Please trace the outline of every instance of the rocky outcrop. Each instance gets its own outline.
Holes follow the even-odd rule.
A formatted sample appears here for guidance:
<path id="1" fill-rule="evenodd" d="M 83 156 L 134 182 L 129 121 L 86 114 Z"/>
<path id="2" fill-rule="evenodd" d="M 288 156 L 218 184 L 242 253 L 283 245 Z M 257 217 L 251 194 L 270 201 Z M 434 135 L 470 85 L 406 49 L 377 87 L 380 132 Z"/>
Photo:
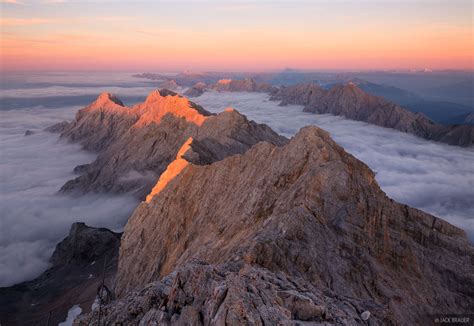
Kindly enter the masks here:
<path id="1" fill-rule="evenodd" d="M 95 102 L 78 112 L 75 120 L 63 132 L 61 136 L 80 143 L 87 149 L 97 151 L 99 155 L 95 161 L 78 169 L 82 174 L 77 178 L 67 182 L 62 188 L 63 192 L 79 192 L 84 193 L 92 191 L 109 192 L 126 192 L 133 191 L 141 198 L 145 198 L 159 177 L 176 157 L 181 146 L 192 136 L 193 140 L 193 147 L 199 147 L 207 154 L 192 162 L 196 164 L 207 164 L 233 154 L 242 153 L 258 142 L 264 140 L 276 144 L 283 144 L 287 140 L 278 135 L 268 127 L 249 121 L 235 110 L 227 110 L 217 115 L 212 115 L 200 106 L 169 90 L 156 90 L 150 94 L 144 102 L 127 108 L 110 93 L 102 93 Z"/>
<path id="2" fill-rule="evenodd" d="M 127 294 L 123 299 L 105 308 L 102 319 L 107 324 L 117 323 L 127 325 L 143 324 L 174 325 L 290 325 L 319 323 L 353 325 L 362 324 L 369 308 L 376 315 L 382 306 L 375 306 L 354 298 L 331 296 L 302 278 L 288 276 L 284 273 L 273 273 L 266 269 L 255 266 L 229 263 L 216 265 L 210 265 L 204 262 L 193 262 L 181 267 L 158 282 L 149 283 L 142 290 Z M 95 310 L 92 314 L 80 316 L 75 325 L 97 325 L 99 311 Z M 372 317 L 371 324 L 382 323 L 377 317 Z"/>
<path id="3" fill-rule="evenodd" d="M 150 198 L 136 209 L 126 226 L 122 239 L 116 288 L 121 299 L 107 307 L 108 322 L 144 322 L 159 321 L 165 324 L 217 324 L 221 321 L 252 324 L 293 323 L 308 321 L 347 324 L 358 324 L 363 316 L 378 324 L 418 324 L 426 321 L 426 313 L 466 313 L 474 309 L 474 249 L 468 242 L 463 231 L 438 218 L 395 202 L 386 196 L 376 183 L 373 172 L 364 164 L 343 150 L 322 130 L 315 127 L 305 127 L 288 144 L 278 146 L 262 141 L 244 153 L 202 165 L 193 164 L 190 158 L 205 157 L 206 152 L 189 140 L 178 159 L 184 159 L 188 163 Z M 97 321 L 93 313 L 82 318 L 93 324 Z"/>
<path id="4" fill-rule="evenodd" d="M 71 228 L 68 236 L 58 244 L 51 258 L 51 267 L 36 279 L 9 287 L 0 288 L 0 325 L 45 325 L 49 317 L 49 325 L 56 325 L 66 319 L 67 312 L 73 305 L 80 304 L 83 312 L 89 312 L 96 296 L 98 287 L 102 281 L 105 261 L 105 284 L 110 287 L 117 268 L 118 251 L 121 234 L 115 233 L 103 228 L 90 228 L 83 223 L 74 223 Z"/>
<path id="5" fill-rule="evenodd" d="M 293 104 L 305 106 L 304 111 L 322 114 L 327 113 L 343 116 L 353 120 L 362 121 L 384 127 L 392 128 L 400 131 L 410 133 L 426 139 L 443 142 L 453 145 L 464 146 L 470 146 L 474 144 L 474 126 L 445 126 L 435 123 L 421 113 L 413 113 L 393 103 L 387 101 L 380 97 L 367 94 L 353 83 L 335 86 L 327 91 L 318 85 L 310 83 L 286 87 L 282 88 L 271 96 L 271 100 L 279 100 L 281 105 Z"/>
<path id="6" fill-rule="evenodd" d="M 198 97 L 202 95 L 206 90 L 207 85 L 205 83 L 199 82 L 198 82 L 184 92 L 183 95 L 187 96 L 188 97 Z"/>

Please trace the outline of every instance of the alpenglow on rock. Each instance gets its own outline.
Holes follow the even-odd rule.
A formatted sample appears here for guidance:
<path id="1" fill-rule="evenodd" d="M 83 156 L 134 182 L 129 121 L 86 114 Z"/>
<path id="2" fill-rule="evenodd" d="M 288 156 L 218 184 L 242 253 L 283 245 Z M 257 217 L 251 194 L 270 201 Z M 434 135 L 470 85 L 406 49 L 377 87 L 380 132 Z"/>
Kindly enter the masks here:
<path id="1" fill-rule="evenodd" d="M 121 244 L 116 289 L 120 299 L 107 307 L 107 323 L 158 323 L 167 325 L 266 324 L 309 322 L 325 322 L 331 324 L 358 324 L 363 322 L 362 314 L 369 310 L 371 324 L 415 324 L 425 322 L 427 313 L 466 313 L 474 309 L 474 251 L 463 231 L 436 217 L 394 202 L 378 186 L 370 169 L 338 146 L 325 131 L 314 127 L 305 127 L 287 144 L 278 146 L 267 142 L 258 143 L 242 154 L 234 155 L 206 165 L 195 165 L 186 157 L 203 157 L 206 152 L 199 147 L 185 146 L 178 159 L 188 160 L 187 164 L 150 198 L 136 209 L 126 226 Z M 97 312 L 80 317 L 80 321 L 94 324 L 98 317 Z"/>
<path id="2" fill-rule="evenodd" d="M 120 100 L 108 93 L 101 94 L 95 102 L 78 112 L 75 120 L 64 128 L 61 136 L 80 143 L 87 149 L 97 151 L 99 155 L 95 161 L 78 169 L 80 176 L 68 182 L 62 187 L 62 191 L 69 192 L 77 191 L 83 193 L 92 191 L 109 192 L 122 192 L 135 191 L 138 197 L 144 198 L 170 163 L 175 159 L 181 146 L 192 136 L 194 147 L 205 148 L 206 154 L 199 158 L 202 161 L 192 160 L 196 164 L 207 164 L 233 154 L 242 153 L 260 141 L 268 141 L 275 144 L 284 144 L 287 140 L 274 132 L 269 127 L 248 120 L 235 110 L 227 110 L 214 116 L 203 108 L 174 92 L 167 90 L 155 90 L 146 98 L 145 102 L 137 104 L 132 107 L 125 107 Z"/>
<path id="3" fill-rule="evenodd" d="M 365 122 L 384 127 L 391 128 L 427 139 L 465 147 L 474 145 L 474 126 L 462 125 L 445 126 L 437 124 L 421 113 L 413 113 L 396 104 L 387 101 L 381 97 L 371 95 L 365 92 L 353 83 L 335 86 L 327 90 L 313 83 L 305 83 L 281 88 L 271 96 L 271 100 L 281 101 L 280 105 L 294 104 L 304 106 L 304 111 L 321 114 L 328 113 L 345 117 L 349 119 Z"/>

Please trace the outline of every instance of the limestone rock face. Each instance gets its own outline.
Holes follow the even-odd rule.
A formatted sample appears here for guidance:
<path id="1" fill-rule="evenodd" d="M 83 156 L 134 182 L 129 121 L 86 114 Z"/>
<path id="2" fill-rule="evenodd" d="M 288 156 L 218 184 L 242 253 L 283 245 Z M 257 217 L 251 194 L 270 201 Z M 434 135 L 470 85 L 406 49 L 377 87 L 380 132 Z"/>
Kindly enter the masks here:
<path id="1" fill-rule="evenodd" d="M 95 102 L 78 112 L 76 119 L 60 136 L 82 143 L 86 149 L 99 151 L 99 155 L 95 161 L 77 170 L 82 174 L 61 187 L 64 192 L 78 191 L 83 193 L 92 191 L 109 192 L 125 192 L 134 191 L 140 199 L 145 197 L 169 164 L 175 159 L 180 148 L 191 136 L 194 140 L 193 145 L 206 148 L 207 156 L 202 158 L 206 164 L 233 154 L 242 153 L 256 143 L 264 140 L 276 144 L 282 144 L 287 141 L 267 127 L 250 121 L 236 111 L 230 110 L 217 115 L 212 115 L 200 106 L 169 90 L 156 90 L 151 93 L 144 102 L 129 108 L 123 106 L 119 100 L 107 93 L 101 94 Z M 193 163 L 200 164 L 197 160 Z"/>
<path id="2" fill-rule="evenodd" d="M 115 275 L 117 267 L 118 251 L 121 235 L 104 228 L 91 228 L 82 223 L 73 223 L 68 236 L 58 244 L 51 258 L 51 267 L 36 279 L 15 285 L 10 287 L 0 288 L 0 324 L 5 325 L 46 325 L 50 311 L 51 313 L 49 325 L 56 325 L 66 319 L 67 312 L 73 305 L 80 304 L 83 312 L 89 312 L 96 296 L 98 287 L 101 283 L 105 265 L 105 284 L 112 289 L 112 280 Z"/>
<path id="3" fill-rule="evenodd" d="M 361 121 L 413 134 L 423 138 L 447 143 L 452 145 L 469 146 L 474 145 L 474 126 L 455 126 L 447 127 L 435 123 L 421 113 L 413 113 L 380 97 L 374 96 L 366 93 L 353 83 L 335 86 L 327 91 L 318 85 L 310 83 L 286 87 L 282 88 L 271 96 L 271 100 L 280 100 L 282 105 L 293 104 L 306 106 L 303 111 L 323 114 L 328 113 L 343 116 L 349 119 Z"/>
<path id="4" fill-rule="evenodd" d="M 217 279 L 230 288 L 230 283 L 218 277 L 227 278 L 227 267 L 220 273 L 218 265 L 233 263 L 236 267 L 232 275 L 241 288 L 227 308 L 229 321 L 241 322 L 246 314 L 263 318 L 253 324 L 273 323 L 276 319 L 292 321 L 309 319 L 323 321 L 331 315 L 335 318 L 349 318 L 357 324 L 356 315 L 369 310 L 371 319 L 396 324 L 420 324 L 427 313 L 465 313 L 474 310 L 474 250 L 467 240 L 463 231 L 438 218 L 395 202 L 387 197 L 378 186 L 370 169 L 341 148 L 322 130 L 315 127 L 305 127 L 288 144 L 278 146 L 265 142 L 258 143 L 244 153 L 203 165 L 189 163 L 154 196 L 136 209 L 126 226 L 122 239 L 117 277 L 117 292 L 122 299 L 110 307 L 119 321 L 129 318 L 162 318 L 176 324 L 180 318 L 199 318 L 203 324 L 209 324 L 215 316 L 209 290 L 219 292 L 214 285 L 203 285 L 198 281 L 188 281 L 173 274 L 196 260 L 211 265 L 210 279 Z M 247 273 L 259 275 L 260 271 L 272 279 L 283 273 L 313 286 L 307 291 L 297 286 L 291 289 L 292 295 L 313 298 L 302 308 L 291 308 L 277 291 L 259 296 L 263 304 L 251 295 L 258 283 L 246 281 Z M 150 290 L 160 299 L 152 300 L 144 308 L 124 310 L 123 307 L 137 307 Z M 206 154 L 191 146 L 182 157 Z M 169 286 L 166 279 L 148 287 L 149 282 L 156 282 L 168 275 L 178 283 Z M 180 292 L 178 303 L 168 303 L 176 298 L 166 287 Z M 198 277 L 201 272 L 194 269 L 189 278 Z M 272 289 L 272 284 L 260 284 L 264 288 Z"/>

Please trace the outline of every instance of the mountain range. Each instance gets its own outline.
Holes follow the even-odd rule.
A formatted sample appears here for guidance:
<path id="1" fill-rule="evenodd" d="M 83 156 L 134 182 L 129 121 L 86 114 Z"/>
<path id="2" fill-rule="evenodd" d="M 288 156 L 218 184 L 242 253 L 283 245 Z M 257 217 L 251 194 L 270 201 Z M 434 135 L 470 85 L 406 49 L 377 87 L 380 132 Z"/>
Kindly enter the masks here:
<path id="1" fill-rule="evenodd" d="M 206 155 L 189 159 L 196 164 L 208 164 L 229 155 L 242 153 L 259 141 L 266 141 L 276 144 L 283 144 L 286 140 L 267 127 L 248 120 L 238 112 L 230 109 L 215 116 L 186 98 L 168 90 L 157 90 L 149 94 L 144 102 L 128 107 L 110 93 L 103 93 L 90 105 L 78 112 L 74 121 L 69 124 L 61 124 L 61 137 L 80 142 L 85 149 L 99 152 L 97 159 L 90 164 L 79 168 L 80 176 L 66 183 L 61 190 L 65 192 L 78 192 L 85 193 L 90 191 L 111 192 L 134 192 L 143 199 L 150 191 L 157 179 L 175 158 L 181 146 L 188 139 L 192 138 L 194 146 L 206 148 Z"/>
<path id="2" fill-rule="evenodd" d="M 97 324 L 99 319 L 107 324 L 219 325 L 224 324 L 341 324 L 401 325 L 429 323 L 431 314 L 448 313 L 467 313 L 474 310 L 474 249 L 462 231 L 441 219 L 393 201 L 378 186 L 374 172 L 333 141 L 327 132 L 314 126 L 302 128 L 291 140 L 281 137 L 266 126 L 252 122 L 232 108 L 214 115 L 186 98 L 167 89 L 152 92 L 143 103 L 128 108 L 113 94 L 103 93 L 91 104 L 78 112 L 74 121 L 57 125 L 50 129 L 60 133 L 62 138 L 82 144 L 84 148 L 98 153 L 97 159 L 89 165 L 78 168 L 80 176 L 63 187 L 64 192 L 112 192 L 133 191 L 143 199 L 130 218 L 122 235 L 77 224 L 52 255 L 53 268 L 29 283 L 0 290 L 0 297 L 10 296 L 11 302 L 0 314 L 1 324 L 20 320 L 28 309 L 37 309 L 27 325 L 43 322 L 51 302 L 67 296 L 70 304 L 78 293 L 74 290 L 83 283 L 93 260 L 104 259 L 103 252 L 113 259 L 118 254 L 118 263 L 108 268 L 108 285 L 114 290 L 116 298 L 100 311 L 86 308 L 75 324 Z M 32 308 L 33 287 L 53 297 Z M 93 301 L 95 294 L 88 292 L 87 302 Z M 343 89 L 340 102 L 346 103 Z"/>
<path id="3" fill-rule="evenodd" d="M 391 128 L 427 139 L 465 147 L 472 146 L 474 142 L 474 127 L 470 125 L 458 125 L 446 126 L 437 124 L 421 113 L 414 113 L 394 103 L 388 101 L 380 97 L 368 94 L 353 83 L 349 83 L 342 85 L 337 85 L 327 89 L 313 83 L 300 84 L 281 88 L 271 96 L 271 100 L 281 101 L 279 105 L 295 104 L 304 106 L 304 111 L 321 114 L 328 113 L 341 116 L 353 120 L 362 121 L 379 126 Z"/>

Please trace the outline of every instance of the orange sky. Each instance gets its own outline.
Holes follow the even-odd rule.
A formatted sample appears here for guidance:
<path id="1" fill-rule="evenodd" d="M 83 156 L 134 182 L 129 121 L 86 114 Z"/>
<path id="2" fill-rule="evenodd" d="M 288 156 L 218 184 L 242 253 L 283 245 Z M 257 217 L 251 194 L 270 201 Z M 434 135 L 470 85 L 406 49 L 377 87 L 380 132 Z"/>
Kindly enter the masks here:
<path id="1" fill-rule="evenodd" d="M 156 70 L 169 71 L 187 69 L 226 70 L 271 70 L 289 67 L 304 69 L 473 69 L 473 45 L 472 4 L 468 1 L 438 1 L 436 6 L 425 0 L 416 5 L 403 1 L 362 2 L 356 1 L 334 4 L 325 1 L 303 2 L 297 6 L 282 2 L 271 7 L 267 2 L 249 2 L 218 6 L 215 2 L 164 4 L 159 2 L 115 3 L 95 1 L 84 4 L 38 0 L 14 4 L 2 2 L 1 19 L 1 70 Z"/>

